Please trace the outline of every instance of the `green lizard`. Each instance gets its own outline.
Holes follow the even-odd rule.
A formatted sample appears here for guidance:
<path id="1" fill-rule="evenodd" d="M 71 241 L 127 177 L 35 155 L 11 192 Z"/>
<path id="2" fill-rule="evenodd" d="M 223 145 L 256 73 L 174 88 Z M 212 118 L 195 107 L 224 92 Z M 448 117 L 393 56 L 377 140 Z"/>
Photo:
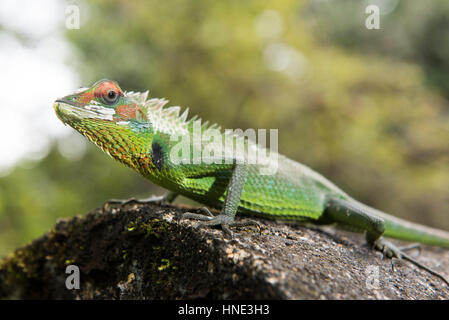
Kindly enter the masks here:
<path id="1" fill-rule="evenodd" d="M 238 136 L 222 132 L 218 126 L 205 124 L 195 117 L 187 121 L 188 110 L 181 114 L 179 107 L 163 107 L 168 101 L 163 99 L 147 99 L 148 93 L 123 92 L 116 82 L 102 79 L 89 88 L 83 88 L 72 94 L 57 100 L 54 104 L 55 113 L 63 123 L 71 126 L 115 159 L 134 169 L 153 182 L 169 190 L 166 195 L 145 200 L 130 200 L 141 202 L 171 202 L 180 194 L 214 208 L 221 209 L 221 214 L 213 216 L 207 208 L 201 208 L 204 214 L 186 213 L 183 218 L 202 220 L 201 226 L 220 226 L 225 233 L 233 235 L 229 228 L 237 226 L 258 225 L 254 220 L 235 221 L 236 213 L 273 219 L 304 221 L 319 224 L 331 224 L 365 234 L 368 244 L 384 253 L 386 257 L 408 260 L 423 269 L 449 283 L 445 277 L 418 262 L 405 253 L 407 248 L 399 248 L 385 240 L 383 236 L 445 247 L 449 247 L 449 232 L 420 225 L 394 217 L 356 201 L 321 175 L 305 166 Z M 249 155 L 263 150 L 270 156 L 268 164 L 276 164 L 276 170 L 268 174 L 261 171 L 266 165 L 249 161 Z M 220 152 L 220 148 L 209 148 L 220 146 L 229 137 L 233 143 L 243 142 L 247 152 L 240 154 Z M 205 141 L 202 137 L 219 132 L 218 139 Z M 195 135 L 199 128 L 201 132 L 199 138 Z"/>

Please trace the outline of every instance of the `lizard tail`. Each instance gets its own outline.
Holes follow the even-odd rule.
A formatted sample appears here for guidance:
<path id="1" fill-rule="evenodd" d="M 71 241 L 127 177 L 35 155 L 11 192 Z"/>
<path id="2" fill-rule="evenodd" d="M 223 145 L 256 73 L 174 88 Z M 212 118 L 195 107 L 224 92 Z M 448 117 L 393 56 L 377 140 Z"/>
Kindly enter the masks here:
<path id="1" fill-rule="evenodd" d="M 449 248 L 449 232 L 417 224 L 394 217 L 394 219 L 385 219 L 386 229 L 384 234 L 385 236 L 408 241 L 418 242 L 424 244 L 432 245 Z"/>
<path id="2" fill-rule="evenodd" d="M 383 212 L 358 202 L 364 209 L 384 219 L 385 223 L 385 229 L 384 236 L 413 242 L 418 242 L 424 244 L 432 245 L 449 248 L 449 232 L 415 223 L 398 218 L 387 214 Z"/>

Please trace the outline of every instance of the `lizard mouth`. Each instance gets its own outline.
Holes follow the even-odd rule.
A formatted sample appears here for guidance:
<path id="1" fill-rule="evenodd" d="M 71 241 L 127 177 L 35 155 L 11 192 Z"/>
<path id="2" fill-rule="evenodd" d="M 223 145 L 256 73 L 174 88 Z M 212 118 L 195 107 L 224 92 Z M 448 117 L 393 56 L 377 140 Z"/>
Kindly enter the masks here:
<path id="1" fill-rule="evenodd" d="M 113 117 L 115 113 L 115 110 L 108 108 L 95 104 L 90 104 L 81 106 L 71 101 L 62 98 L 55 101 L 53 107 L 56 113 L 60 120 L 66 123 L 71 120 L 76 119 L 80 120 L 85 119 L 97 119 L 113 121 Z"/>

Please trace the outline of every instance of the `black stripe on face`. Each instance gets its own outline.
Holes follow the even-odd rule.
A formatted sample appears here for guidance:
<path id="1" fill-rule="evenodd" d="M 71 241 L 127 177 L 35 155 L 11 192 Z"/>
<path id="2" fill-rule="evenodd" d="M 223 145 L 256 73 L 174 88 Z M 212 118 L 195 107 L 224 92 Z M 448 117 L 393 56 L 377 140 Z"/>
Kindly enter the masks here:
<path id="1" fill-rule="evenodd" d="M 155 166 L 158 170 L 161 170 L 164 163 L 164 153 L 161 145 L 157 142 L 153 142 L 152 144 L 151 151 L 151 155 L 152 161 Z"/>

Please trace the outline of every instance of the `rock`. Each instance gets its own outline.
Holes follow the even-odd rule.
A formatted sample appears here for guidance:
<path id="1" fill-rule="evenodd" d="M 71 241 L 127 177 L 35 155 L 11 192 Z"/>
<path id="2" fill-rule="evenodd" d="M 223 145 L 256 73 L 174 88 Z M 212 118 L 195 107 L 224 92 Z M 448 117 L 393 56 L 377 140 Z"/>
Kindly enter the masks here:
<path id="1" fill-rule="evenodd" d="M 362 236 L 345 232 L 260 219 L 262 233 L 252 227 L 235 230 L 233 239 L 224 239 L 220 229 L 196 229 L 197 221 L 178 219 L 189 209 L 177 206 L 167 206 L 129 204 L 122 206 L 113 206 L 95 210 L 84 216 L 59 220 L 53 229 L 30 244 L 18 249 L 0 262 L 0 299 L 194 299 L 198 298 L 217 299 L 449 299 L 449 289 L 441 280 L 407 262 L 395 263 L 393 271 L 392 261 L 364 245 Z M 417 259 L 438 271 L 447 274 L 449 270 L 449 250 L 426 247 Z M 80 289 L 66 289 L 66 280 L 71 274 L 65 273 L 68 265 L 78 266 L 80 273 Z"/>

